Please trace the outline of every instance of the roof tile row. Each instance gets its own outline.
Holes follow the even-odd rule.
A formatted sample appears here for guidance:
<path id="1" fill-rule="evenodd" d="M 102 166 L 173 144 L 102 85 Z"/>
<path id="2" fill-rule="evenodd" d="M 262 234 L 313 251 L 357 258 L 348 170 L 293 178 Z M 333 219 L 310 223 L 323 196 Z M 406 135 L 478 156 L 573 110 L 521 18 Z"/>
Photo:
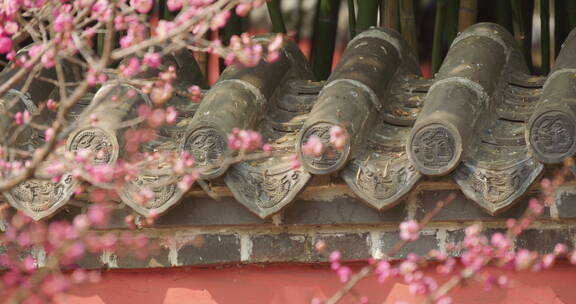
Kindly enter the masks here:
<path id="1" fill-rule="evenodd" d="M 194 156 L 203 180 L 223 179 L 237 201 L 262 218 L 268 217 L 287 207 L 305 187 L 311 176 L 339 173 L 352 190 L 369 205 L 380 210 L 392 207 L 417 184 L 423 175 L 451 175 L 465 195 L 493 215 L 511 206 L 539 176 L 545 164 L 561 162 L 576 152 L 576 30 L 569 35 L 548 78 L 530 75 L 513 38 L 506 30 L 496 24 L 482 23 L 471 27 L 455 39 L 435 79 L 424 79 L 419 74 L 418 63 L 399 34 L 389 29 L 372 28 L 356 36 L 348 45 L 340 61 L 326 82 L 315 82 L 303 55 L 291 41 L 286 42 L 280 59 L 273 63 L 262 62 L 256 67 L 230 66 L 207 92 L 198 107 L 181 97 L 173 98 L 168 102 L 178 108 L 181 117 L 175 126 L 162 128 L 158 139 L 144 146 L 144 150 L 187 150 Z M 120 103 L 112 101 L 111 95 L 125 96 L 131 85 L 115 84 L 102 87 L 95 95 L 85 98 L 70 114 L 78 126 L 67 139 L 66 150 L 90 149 L 99 153 L 96 163 L 112 163 L 122 157 L 125 150 L 134 148 L 125 139 L 130 127 L 138 123 L 137 106 L 149 102 L 146 94 L 137 94 Z M 184 194 L 176 185 L 177 181 L 160 168 L 142 174 L 126 186 L 120 196 L 121 200 L 140 214 L 163 213 L 179 202 Z M 37 219 L 51 215 L 68 201 L 77 182 L 67 174 L 58 184 L 41 177 L 24 183 L 3 194 L 12 205 Z M 227 147 L 227 135 L 235 128 L 258 130 L 274 148 L 273 156 L 233 164 L 225 160 L 234 155 Z M 182 88 L 200 82 L 199 71 L 190 54 L 180 53 L 171 57 L 177 67 Z M 331 126 L 344 127 L 350 136 L 344 150 L 337 150 L 329 144 Z M 311 136 L 318 136 L 326 145 L 328 151 L 317 157 L 304 154 L 301 149 Z M 138 202 L 137 195 L 144 187 L 156 193 L 152 200 L 143 204 Z M 82 111 L 94 107 L 99 119 L 96 125 L 83 116 Z M 302 161 L 302 168 L 292 169 L 287 158 L 296 152 Z M 41 95 L 32 100 L 43 100 Z"/>

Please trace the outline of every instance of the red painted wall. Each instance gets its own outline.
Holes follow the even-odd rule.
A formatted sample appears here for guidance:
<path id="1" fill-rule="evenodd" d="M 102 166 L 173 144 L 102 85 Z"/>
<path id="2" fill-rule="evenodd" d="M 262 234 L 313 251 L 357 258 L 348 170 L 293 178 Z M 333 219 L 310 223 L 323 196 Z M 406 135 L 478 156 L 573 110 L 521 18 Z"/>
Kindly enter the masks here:
<path id="1" fill-rule="evenodd" d="M 72 291 L 60 299 L 59 303 L 79 304 L 126 303 L 130 304 L 159 303 L 169 304 L 178 303 L 210 304 L 237 303 L 264 303 L 268 304 L 301 303 L 309 303 L 312 297 L 324 298 L 332 294 L 341 286 L 336 277 L 326 266 L 312 265 L 269 265 L 267 266 L 229 266 L 218 268 L 178 268 L 154 270 L 128 271 L 111 271 L 103 274 L 103 280 L 97 284 L 83 286 Z M 576 303 L 576 269 L 564 264 L 547 271 L 538 273 L 527 272 L 511 274 L 511 288 L 484 290 L 480 282 L 471 282 L 471 287 L 459 288 L 454 294 L 455 303 L 475 304 L 480 303 L 503 304 L 521 303 L 526 304 L 545 304 Z M 381 285 L 373 277 L 359 284 L 357 289 L 360 293 L 369 297 L 371 303 L 393 304 L 401 300 L 411 303 L 423 303 L 422 300 L 410 296 L 405 285 L 400 281 L 391 281 Z M 353 303 L 351 297 L 342 303 Z"/>

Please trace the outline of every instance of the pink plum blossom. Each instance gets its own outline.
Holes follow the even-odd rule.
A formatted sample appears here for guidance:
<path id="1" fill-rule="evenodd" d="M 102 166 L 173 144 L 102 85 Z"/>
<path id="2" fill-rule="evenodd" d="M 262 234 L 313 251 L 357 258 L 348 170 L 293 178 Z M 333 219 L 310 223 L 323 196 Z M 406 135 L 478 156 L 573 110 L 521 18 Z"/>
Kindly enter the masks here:
<path id="1" fill-rule="evenodd" d="M 150 99 L 157 105 L 161 105 L 168 101 L 172 96 L 173 92 L 173 87 L 170 83 L 166 82 L 163 82 L 152 87 L 152 89 L 150 93 Z"/>
<path id="2" fill-rule="evenodd" d="M 55 66 L 55 54 L 54 49 L 49 49 L 43 54 L 41 58 L 41 62 L 45 68 L 51 68 Z"/>
<path id="3" fill-rule="evenodd" d="M 118 68 L 124 77 L 130 77 L 134 76 L 141 71 L 141 66 L 140 61 L 137 57 L 133 57 L 128 60 L 128 64 L 126 65 L 122 65 Z"/>
<path id="4" fill-rule="evenodd" d="M 512 247 L 512 241 L 507 237 L 501 233 L 497 232 L 492 235 L 491 240 L 492 245 L 497 248 L 506 250 Z"/>
<path id="5" fill-rule="evenodd" d="M 301 166 L 301 162 L 299 156 L 296 154 L 291 154 L 289 158 L 290 166 L 291 169 L 294 170 L 299 169 Z"/>
<path id="6" fill-rule="evenodd" d="M 250 3 L 246 2 L 242 3 L 241 3 L 236 6 L 235 13 L 239 16 L 243 17 L 247 15 L 250 10 L 251 10 L 252 6 Z"/>
<path id="7" fill-rule="evenodd" d="M 568 250 L 566 245 L 561 243 L 557 243 L 559 244 L 556 244 L 554 250 L 554 254 L 558 255 L 562 255 L 567 253 Z"/>
<path id="8" fill-rule="evenodd" d="M 160 54 L 156 53 L 147 53 L 144 55 L 143 62 L 143 63 L 147 65 L 152 68 L 157 68 L 160 66 L 161 62 L 161 58 Z"/>
<path id="9" fill-rule="evenodd" d="M 520 249 L 516 254 L 515 260 L 515 264 L 516 270 L 525 270 L 531 267 L 535 261 L 537 254 L 526 249 Z"/>
<path id="10" fill-rule="evenodd" d="M 167 6 L 169 10 L 173 12 L 179 10 L 183 7 L 184 1 L 185 0 L 167 0 Z"/>
<path id="11" fill-rule="evenodd" d="M 447 274 L 452 273 L 456 265 L 456 260 L 453 258 L 448 258 L 444 263 L 444 264 L 438 266 L 436 270 L 438 273 L 443 274 Z"/>
<path id="12" fill-rule="evenodd" d="M 284 40 L 283 36 L 280 34 L 279 34 L 275 36 L 268 45 L 267 50 L 268 48 L 268 52 L 275 52 L 279 50 L 280 50 Z"/>
<path id="13" fill-rule="evenodd" d="M 31 256 L 26 256 L 23 261 L 23 265 L 24 271 L 31 273 L 32 272 L 37 268 L 37 264 L 35 258 Z"/>
<path id="14" fill-rule="evenodd" d="M 199 86 L 195 85 L 192 86 L 188 88 L 188 93 L 190 94 L 190 98 L 194 103 L 198 103 L 202 100 L 203 94 Z"/>
<path id="15" fill-rule="evenodd" d="M 331 252 L 329 256 L 329 260 L 331 263 L 335 263 L 340 261 L 341 257 L 341 255 L 340 251 L 336 250 L 336 251 Z"/>
<path id="16" fill-rule="evenodd" d="M 101 73 L 96 73 L 96 71 L 92 69 L 88 69 L 86 79 L 89 86 L 94 86 L 98 84 L 104 83 L 107 79 L 107 77 L 105 74 Z"/>
<path id="17" fill-rule="evenodd" d="M 46 104 L 47 108 L 50 110 L 55 111 L 57 108 L 58 104 L 52 99 L 48 99 L 47 103 Z"/>
<path id="18" fill-rule="evenodd" d="M 266 61 L 271 62 L 275 62 L 280 59 L 280 52 L 276 51 L 275 52 L 271 52 L 267 54 L 266 59 Z"/>
<path id="19" fill-rule="evenodd" d="M 387 261 L 381 261 L 376 265 L 375 272 L 376 276 L 377 274 L 378 282 L 382 283 L 388 278 L 392 275 L 392 268 L 389 262 Z"/>
<path id="20" fill-rule="evenodd" d="M 99 166 L 95 166 L 88 168 L 88 172 L 93 182 L 97 184 L 102 183 L 107 183 L 111 181 L 112 181 L 113 177 L 114 170 L 112 166 L 104 165 L 97 165 Z"/>
<path id="21" fill-rule="evenodd" d="M 326 243 L 324 241 L 320 240 L 315 243 L 315 249 L 319 252 L 323 252 L 326 248 Z"/>
<path id="22" fill-rule="evenodd" d="M 268 144 L 264 144 L 262 147 L 262 151 L 265 152 L 272 152 L 273 148 L 272 145 Z"/>
<path id="23" fill-rule="evenodd" d="M 219 29 L 223 27 L 227 22 L 231 15 L 230 11 L 224 11 L 219 13 L 211 19 L 210 25 L 210 29 L 214 31 Z"/>
<path id="24" fill-rule="evenodd" d="M 0 37 L 0 54 L 6 54 L 12 51 L 13 44 L 11 39 L 7 37 Z"/>
<path id="25" fill-rule="evenodd" d="M 329 131 L 330 137 L 330 142 L 337 150 L 342 151 L 344 148 L 347 142 L 349 136 L 348 135 L 347 131 L 343 128 L 339 126 L 336 125 L 331 127 Z"/>
<path id="26" fill-rule="evenodd" d="M 166 109 L 166 124 L 171 125 L 175 124 L 178 116 L 178 112 L 176 110 L 173 106 L 171 106 Z"/>
<path id="27" fill-rule="evenodd" d="M 166 122 L 166 114 L 164 109 L 160 108 L 156 108 L 146 117 L 146 121 L 149 126 L 153 128 L 156 128 L 162 125 Z"/>
<path id="28" fill-rule="evenodd" d="M 176 28 L 176 24 L 173 22 L 164 20 L 160 20 L 156 29 L 156 32 L 159 37 L 163 37 L 167 35 L 175 28 Z"/>
<path id="29" fill-rule="evenodd" d="M 145 205 L 148 202 L 154 199 L 154 192 L 149 189 L 143 188 L 145 189 L 141 189 L 137 194 L 136 192 L 135 198 L 136 202 L 141 205 Z"/>
<path id="30" fill-rule="evenodd" d="M 13 21 L 6 21 L 3 26 L 4 32 L 9 35 L 13 35 L 14 34 L 18 31 L 19 27 L 18 23 L 17 23 Z"/>
<path id="31" fill-rule="evenodd" d="M 576 265 L 576 250 L 572 251 L 569 255 L 569 258 L 570 262 L 572 265 Z"/>
<path id="32" fill-rule="evenodd" d="M 76 216 L 73 221 L 73 226 L 80 231 L 85 230 L 90 227 L 91 223 L 89 217 L 85 214 L 81 214 L 77 216 Z"/>
<path id="33" fill-rule="evenodd" d="M 107 207 L 102 204 L 93 204 L 88 210 L 87 214 L 89 219 L 93 225 L 98 226 L 105 225 L 108 221 L 108 220 L 110 213 L 110 208 Z"/>
<path id="34" fill-rule="evenodd" d="M 152 8 L 154 2 L 152 1 L 154 0 L 130 0 L 130 6 L 136 9 L 136 11 L 142 14 L 147 14 Z"/>
<path id="35" fill-rule="evenodd" d="M 74 19 L 70 12 L 72 7 L 68 4 L 62 6 L 57 15 L 54 21 L 53 28 L 56 33 L 60 33 L 69 32 L 73 30 L 74 24 L 73 25 Z"/>
<path id="36" fill-rule="evenodd" d="M 241 130 L 237 128 L 234 128 L 228 138 L 228 148 L 231 150 L 239 150 L 243 152 L 250 152 L 258 149 L 262 147 L 262 138 L 261 134 L 255 131 L 249 130 Z"/>
<path id="37" fill-rule="evenodd" d="M 178 181 L 178 188 L 183 192 L 185 192 L 189 190 L 193 183 L 197 180 L 198 176 L 195 174 L 188 174 L 190 175 L 185 175 L 179 183 Z"/>
<path id="38" fill-rule="evenodd" d="M 313 135 L 308 138 L 307 142 L 303 145 L 302 150 L 302 151 L 305 155 L 312 156 L 316 157 L 321 156 L 324 151 L 324 146 L 321 139 L 317 136 Z"/>
<path id="39" fill-rule="evenodd" d="M 341 266 L 343 267 L 339 267 L 336 271 L 339 278 L 342 283 L 344 283 L 348 281 L 349 280 L 352 273 L 351 269 L 350 268 L 346 266 Z"/>
<path id="40" fill-rule="evenodd" d="M 529 209 L 537 216 L 542 214 L 544 210 L 544 206 L 542 205 L 538 199 L 533 198 L 529 200 Z"/>
<path id="41" fill-rule="evenodd" d="M 70 287 L 70 283 L 64 276 L 60 275 L 52 275 L 43 281 L 41 288 L 42 292 L 47 295 L 49 296 L 53 296 L 60 293 L 64 291 Z"/>
<path id="42" fill-rule="evenodd" d="M 410 220 L 408 221 L 402 222 L 400 225 L 400 237 L 402 240 L 409 241 L 414 241 L 418 239 L 419 237 L 419 226 L 416 220 Z"/>
<path id="43" fill-rule="evenodd" d="M 556 257 L 556 255 L 552 253 L 548 254 L 547 254 L 542 257 L 542 264 L 543 268 L 547 269 L 552 267 L 555 261 Z"/>
<path id="44" fill-rule="evenodd" d="M 16 125 L 22 125 L 24 122 L 24 120 L 23 116 L 24 118 L 23 112 L 17 112 L 15 115 L 15 121 Z"/>
<path id="45" fill-rule="evenodd" d="M 55 132 L 56 131 L 52 128 L 49 128 L 45 130 L 45 139 L 46 141 L 50 141 L 54 138 Z"/>

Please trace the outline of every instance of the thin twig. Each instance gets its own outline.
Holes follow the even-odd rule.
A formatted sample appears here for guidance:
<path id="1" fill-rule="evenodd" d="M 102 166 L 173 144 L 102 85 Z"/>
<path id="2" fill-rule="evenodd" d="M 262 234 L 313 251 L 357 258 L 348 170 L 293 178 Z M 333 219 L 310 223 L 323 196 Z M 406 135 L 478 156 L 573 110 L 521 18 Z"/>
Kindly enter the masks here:
<path id="1" fill-rule="evenodd" d="M 357 274 L 353 275 L 347 283 L 331 297 L 324 304 L 333 304 L 337 303 L 348 293 L 353 289 L 356 284 L 373 272 L 377 264 L 378 263 L 371 263 L 360 270 Z M 420 229 L 426 226 L 443 208 L 454 200 L 456 196 L 454 193 L 450 193 L 446 199 L 438 202 L 433 210 L 426 214 L 419 224 Z M 395 255 L 411 241 L 407 240 L 401 240 L 396 243 L 392 249 L 387 252 L 381 260 L 388 259 Z"/>
<path id="2" fill-rule="evenodd" d="M 6 92 L 12 88 L 30 72 L 29 69 L 21 68 L 7 81 L 0 86 L 0 96 L 4 95 Z M 30 59 L 30 65 L 33 66 L 37 64 L 44 53 L 55 44 L 55 41 L 50 41 L 46 47 L 34 57 Z"/>
<path id="3" fill-rule="evenodd" d="M 458 286 L 463 282 L 474 276 L 479 270 L 493 262 L 494 258 L 486 258 L 483 262 L 481 267 L 471 268 L 466 268 L 458 275 L 453 277 L 445 283 L 439 287 L 436 291 L 429 296 L 427 300 L 428 303 L 433 303 L 433 301 L 438 299 L 445 295 L 454 288 Z M 534 214 L 530 208 L 527 208 L 523 214 L 518 222 L 523 222 L 524 219 L 530 219 L 534 220 L 539 216 Z M 556 178 L 559 178 L 563 179 L 566 175 L 570 174 L 570 170 L 566 165 L 556 174 Z M 506 232 L 507 238 L 513 238 L 517 236 L 510 227 Z M 544 203 L 546 199 L 546 194 L 540 194 L 539 198 Z M 551 193 L 554 193 L 561 183 L 556 183 L 556 185 L 551 191 Z M 554 185 L 555 183 L 551 183 Z"/>
<path id="4" fill-rule="evenodd" d="M 74 91 L 71 96 L 61 102 L 57 117 L 51 126 L 54 132 L 54 136 L 48 140 L 40 149 L 36 150 L 28 166 L 15 176 L 1 182 L 0 185 L 0 192 L 4 192 L 21 183 L 35 176 L 35 171 L 50 154 L 56 146 L 59 133 L 61 132 L 65 124 L 67 115 L 74 105 L 88 92 L 89 86 L 85 79 Z M 96 73 L 98 73 L 108 66 L 110 61 L 113 43 L 114 31 L 113 22 L 115 11 L 113 8 L 112 16 L 107 23 L 107 38 L 104 49 L 104 53 L 95 68 Z M 21 69 L 17 74 L 26 71 L 26 69 Z M 37 63 L 40 55 L 35 58 L 35 62 Z M 8 83 L 13 81 L 16 77 L 12 77 Z M 2 95 L 2 89 L 5 85 L 0 88 L 0 95 Z M 51 40 L 49 47 L 51 47 L 54 42 Z"/>
<path id="5" fill-rule="evenodd" d="M 189 20 L 163 36 L 156 36 L 150 39 L 141 42 L 126 48 L 114 50 L 111 55 L 111 60 L 119 60 L 145 49 L 158 45 L 169 39 L 173 38 L 190 30 L 191 27 L 200 21 L 213 14 L 221 10 L 225 10 L 230 9 L 236 5 L 239 1 L 223 0 L 217 1 L 217 3 L 206 9 L 206 13 L 201 16 L 197 16 Z M 203 30 L 202 33 L 198 36 L 203 36 Z"/>

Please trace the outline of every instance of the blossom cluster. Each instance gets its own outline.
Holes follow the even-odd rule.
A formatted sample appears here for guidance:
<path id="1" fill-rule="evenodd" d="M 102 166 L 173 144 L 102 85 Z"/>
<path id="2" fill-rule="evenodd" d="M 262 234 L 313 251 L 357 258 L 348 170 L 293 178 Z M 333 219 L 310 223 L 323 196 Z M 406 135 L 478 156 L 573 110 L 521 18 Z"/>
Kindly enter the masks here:
<path id="1" fill-rule="evenodd" d="M 51 300 L 55 296 L 76 284 L 98 281 L 99 274 L 79 268 L 80 259 L 87 253 L 114 252 L 119 255 L 131 253 L 142 259 L 155 248 L 143 235 L 130 233 L 96 233 L 93 228 L 104 227 L 111 217 L 111 201 L 117 198 L 119 190 L 147 169 L 157 169 L 173 177 L 180 191 L 188 191 L 199 178 L 194 157 L 190 152 L 172 153 L 142 149 L 143 145 L 157 139 L 162 128 L 175 125 L 181 118 L 176 107 L 169 102 L 176 94 L 186 96 L 194 103 L 202 102 L 203 93 L 199 85 L 188 84 L 180 91 L 177 67 L 164 61 L 164 56 L 177 48 L 210 52 L 224 57 L 225 63 L 255 66 L 263 61 L 274 62 L 282 56 L 283 34 L 272 35 L 270 39 L 254 38 L 245 33 L 231 37 L 228 46 L 218 40 L 206 40 L 206 32 L 221 30 L 230 18 L 232 8 L 238 16 L 246 16 L 250 10 L 265 4 L 264 0 L 215 1 L 211 0 L 167 0 L 166 5 L 175 17 L 153 21 L 150 15 L 156 2 L 152 0 L 81 0 L 71 1 L 23 0 L 4 0 L 0 6 L 0 52 L 14 67 L 27 71 L 23 78 L 48 70 L 58 73 L 78 64 L 82 74 L 79 80 L 73 81 L 59 75 L 50 81 L 56 83 L 59 96 L 38 102 L 41 108 L 45 107 L 59 119 L 52 125 L 42 125 L 30 109 L 10 112 L 17 130 L 32 128 L 41 130 L 44 142 L 55 142 L 50 153 L 38 158 L 45 159 L 43 168 L 56 184 L 68 173 L 81 184 L 74 190 L 77 196 L 86 195 L 91 204 L 72 220 L 47 223 L 35 222 L 20 212 L 12 216 L 2 215 L 7 227 L 0 237 L 0 247 L 7 249 L 0 254 L 0 266 L 6 270 L 1 276 L 3 285 L 17 289 L 15 297 L 27 297 L 31 303 Z M 512 219 L 507 222 L 508 232 L 484 236 L 480 225 L 472 225 L 465 230 L 465 237 L 459 248 L 462 252 L 461 259 L 455 259 L 444 252 L 432 251 L 426 257 L 410 253 L 404 261 L 372 260 L 368 263 L 378 282 L 383 283 L 390 278 L 402 278 L 413 294 L 430 296 L 436 303 L 451 304 L 450 296 L 439 293 L 439 283 L 421 269 L 432 259 L 438 262 L 436 273 L 467 279 L 479 272 L 488 287 L 507 286 L 508 276 L 482 272 L 488 264 L 512 271 L 538 271 L 552 267 L 558 257 L 564 257 L 576 264 L 576 251 L 570 251 L 564 244 L 558 244 L 553 252 L 542 255 L 526 249 L 514 250 L 514 238 L 528 228 L 552 201 L 552 193 L 563 181 L 561 176 L 552 180 L 544 179 L 541 184 L 544 198 L 530 200 L 527 215 L 517 220 Z M 122 128 L 123 158 L 109 162 L 104 159 L 108 151 L 81 149 L 73 153 L 62 153 L 64 130 L 69 124 L 61 119 L 67 116 L 83 91 L 93 93 L 100 86 L 111 82 L 125 82 L 138 87 L 122 96 L 110 96 L 114 103 L 123 104 L 127 98 L 148 97 L 152 103 L 140 105 L 137 110 L 137 127 Z M 302 148 L 303 154 L 316 158 L 332 150 L 344 151 L 350 139 L 346 126 L 332 126 L 326 137 L 310 136 Z M 4 145 L 0 150 L 0 176 L 9 178 L 31 169 L 38 152 L 23 151 Z M 228 149 L 242 155 L 254 151 L 272 152 L 272 146 L 264 143 L 262 135 L 256 131 L 234 128 L 228 136 Z M 342 283 L 349 282 L 357 274 L 345 264 L 339 251 L 333 251 L 327 256 L 331 266 Z M 400 239 L 404 242 L 417 242 L 422 225 L 413 219 L 400 224 Z M 139 219 L 134 215 L 126 216 L 125 221 L 130 228 L 152 224 L 158 215 L 154 208 L 147 219 Z M 143 188 L 136 195 L 137 202 L 144 205 L 155 197 L 152 190 Z M 296 169 L 302 165 L 296 154 L 288 157 L 291 168 Z M 116 35 L 119 48 L 105 49 L 111 35 Z M 92 126 L 97 126 L 103 117 L 88 114 L 87 119 Z M 318 251 L 325 251 L 325 244 L 318 242 Z M 23 48 L 24 41 L 35 41 L 29 47 Z M 359 303 L 368 303 L 367 297 L 359 297 Z M 36 171 L 29 171 L 26 176 L 34 176 Z M 71 95 L 66 92 L 69 88 L 75 89 Z M 152 77 L 141 76 L 152 71 Z M 21 159 L 11 156 L 25 154 Z M 37 271 L 41 267 L 49 271 Z"/>
<path id="2" fill-rule="evenodd" d="M 228 148 L 233 151 L 237 150 L 243 152 L 251 152 L 261 148 L 265 152 L 271 152 L 273 147 L 269 144 L 263 144 L 262 135 L 258 132 L 251 130 L 242 130 L 238 128 L 234 128 L 228 138 Z"/>
<path id="3" fill-rule="evenodd" d="M 164 59 L 166 55 L 183 49 L 212 53 L 225 57 L 226 63 L 254 66 L 263 60 L 273 62 L 279 59 L 284 38 L 281 34 L 265 39 L 255 39 L 246 34 L 231 37 L 229 45 L 207 39 L 205 34 L 210 30 L 217 31 L 224 27 L 234 9 L 239 16 L 246 16 L 251 9 L 264 5 L 265 0 L 168 0 L 165 4 L 174 17 L 163 19 L 154 16 L 154 7 L 160 2 L 151 0 L 76 0 L 72 1 L 20 0 L 4 0 L 0 5 L 0 55 L 10 63 L 7 69 L 15 69 L 18 79 L 7 79 L 19 85 L 15 88 L 26 94 L 38 77 L 54 86 L 54 94 L 44 100 L 33 100 L 38 111 L 27 108 L 7 112 L 13 120 L 11 128 L 15 138 L 31 129 L 45 143 L 34 151 L 23 151 L 2 141 L 0 149 L 0 172 L 2 183 L 21 176 L 34 177 L 40 171 L 57 184 L 67 175 L 78 182 L 73 194 L 91 202 L 71 221 L 46 223 L 33 221 L 22 213 L 2 215 L 7 223 L 5 233 L 0 236 L 0 246 L 7 249 L 0 256 L 0 265 L 7 270 L 0 277 L 5 286 L 15 289 L 14 297 L 31 303 L 51 301 L 53 297 L 76 284 L 98 281 L 98 273 L 82 270 L 78 265 L 81 257 L 88 253 L 100 254 L 105 251 L 116 254 L 131 253 L 141 258 L 155 248 L 140 234 L 95 233 L 93 228 L 104 227 L 109 220 L 113 204 L 124 187 L 147 170 L 155 170 L 172 178 L 180 191 L 187 192 L 199 178 L 194 157 L 188 152 L 169 152 L 146 148 L 158 139 L 164 128 L 177 124 L 183 117 L 171 100 L 176 95 L 187 96 L 194 104 L 202 101 L 203 93 L 199 86 L 178 78 L 178 67 Z M 96 93 L 99 87 L 111 83 L 122 83 L 135 87 L 122 95 L 109 96 L 110 101 L 121 107 L 130 99 L 146 100 L 137 107 L 134 119 L 120 124 L 114 131 L 123 147 L 119 157 L 110 159 L 110 147 L 103 143 L 87 149 L 81 148 L 73 152 L 64 149 L 66 136 L 77 126 L 67 120 L 82 97 Z M 259 150 L 270 154 L 272 146 L 264 143 L 261 135 L 257 131 L 233 129 L 230 135 L 229 147 L 241 155 Z M 152 224 L 158 215 L 153 208 L 147 218 L 134 215 L 126 215 L 125 222 L 130 229 Z M 97 114 L 83 111 L 81 123 L 94 127 L 102 127 L 111 111 Z M 135 200 L 143 205 L 154 198 L 154 190 L 143 188 L 135 194 Z M 51 117 L 47 123 L 43 117 Z"/>
<path id="4" fill-rule="evenodd" d="M 333 125 L 329 130 L 329 137 L 325 140 L 316 135 L 310 136 L 305 143 L 302 148 L 302 152 L 306 155 L 314 157 L 318 157 L 325 153 L 327 148 L 328 144 L 332 145 L 337 151 L 342 151 L 347 143 L 349 136 L 345 128 L 338 125 Z"/>
<path id="5" fill-rule="evenodd" d="M 0 242 L 5 250 L 0 255 L 0 265 L 5 271 L 2 275 L 0 281 L 2 285 L 15 291 L 9 294 L 13 299 L 26 299 L 27 303 L 44 303 L 51 302 L 57 296 L 77 284 L 92 283 L 100 281 L 100 271 L 90 271 L 82 268 L 77 264 L 86 253 L 101 254 L 106 251 L 121 255 L 131 254 L 137 258 L 144 258 L 155 251 L 157 247 L 150 244 L 144 235 L 128 232 L 117 234 L 111 232 L 100 234 L 90 229 L 94 227 L 99 227 L 106 224 L 110 216 L 110 207 L 105 204 L 96 204 L 89 207 L 87 212 L 76 216 L 71 222 L 65 221 L 59 221 L 50 223 L 36 222 L 29 217 L 21 213 L 17 213 L 10 218 L 5 232 L 0 237 Z M 6 210 L 8 206 L 2 205 L 2 218 L 7 219 Z M 56 270 L 47 273 L 38 271 L 41 267 L 45 269 Z"/>
<path id="6" fill-rule="evenodd" d="M 526 213 L 519 219 L 508 219 L 506 232 L 495 232 L 488 237 L 483 231 L 481 223 L 476 223 L 467 227 L 464 231 L 464 239 L 457 245 L 447 246 L 446 251 L 452 250 L 459 252 L 460 258 L 452 257 L 448 252 L 437 250 L 431 250 L 427 255 L 419 256 L 414 253 L 409 253 L 404 260 L 392 261 L 390 256 L 386 259 L 376 260 L 370 259 L 367 267 L 379 283 L 387 282 L 391 278 L 400 278 L 407 284 L 411 294 L 419 296 L 425 296 L 430 302 L 442 304 L 454 303 L 448 292 L 458 284 L 442 289 L 446 285 L 441 285 L 435 278 L 427 274 L 426 270 L 432 268 L 440 276 L 449 276 L 454 281 L 458 283 L 474 278 L 482 282 L 486 289 L 506 287 L 510 285 L 510 277 L 505 272 L 531 271 L 536 272 L 551 268 L 558 258 L 565 258 L 576 266 L 576 250 L 570 251 L 567 245 L 560 243 L 556 244 L 552 252 L 541 254 L 536 251 L 523 248 L 515 249 L 514 238 L 527 229 L 544 211 L 545 206 L 549 205 L 554 192 L 563 182 L 567 169 L 563 169 L 551 180 L 545 177 L 540 183 L 543 194 L 541 198 L 530 199 Z M 406 220 L 399 225 L 400 242 L 401 247 L 407 242 L 417 242 L 422 225 L 415 220 Z M 342 282 L 349 282 L 353 276 L 361 276 L 361 272 L 354 274 L 350 268 L 342 264 L 340 251 L 334 251 L 329 254 L 330 265 Z M 326 245 L 321 241 L 316 244 L 316 249 L 322 253 L 325 249 Z M 497 268 L 497 273 L 486 268 L 490 266 Z M 319 299 L 314 299 L 311 303 L 323 303 Z M 438 265 L 432 267 L 430 261 Z"/>

